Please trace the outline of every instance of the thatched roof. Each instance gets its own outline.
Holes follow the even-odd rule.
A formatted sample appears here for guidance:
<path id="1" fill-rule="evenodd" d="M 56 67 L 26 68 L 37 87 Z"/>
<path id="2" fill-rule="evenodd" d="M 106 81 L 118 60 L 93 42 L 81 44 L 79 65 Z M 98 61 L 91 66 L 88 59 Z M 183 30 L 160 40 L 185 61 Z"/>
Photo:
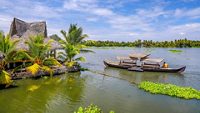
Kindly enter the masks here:
<path id="1" fill-rule="evenodd" d="M 21 38 L 15 35 L 12 37 L 12 38 L 16 40 L 20 40 L 19 41 L 16 47 L 18 50 L 21 49 L 28 50 L 28 46 L 24 43 L 29 40 L 28 37 L 23 37 Z M 51 44 L 51 50 L 54 50 L 62 48 L 61 47 L 61 46 L 58 42 L 48 37 L 44 39 L 44 43 L 46 43 L 50 40 L 53 40 L 53 42 Z"/>
<path id="2" fill-rule="evenodd" d="M 44 41 L 46 44 L 49 40 L 53 40 L 53 42 L 51 44 L 51 50 L 61 49 L 62 48 L 60 44 L 61 43 L 59 43 L 56 41 L 48 37 L 47 38 L 46 37 Z"/>
<path id="3" fill-rule="evenodd" d="M 165 59 L 161 58 L 146 58 L 148 59 L 144 59 L 143 62 L 147 62 L 156 63 L 160 63 Z"/>
<path id="4" fill-rule="evenodd" d="M 20 40 L 18 44 L 17 45 L 17 49 L 23 49 L 27 50 L 28 48 L 28 47 L 25 43 L 29 38 L 31 36 L 39 35 L 43 35 L 45 38 L 45 43 L 49 41 L 50 40 L 52 39 L 48 37 L 47 34 L 46 22 L 45 21 L 41 22 L 36 22 L 28 23 L 19 19 L 15 18 L 14 18 L 10 28 L 10 34 L 13 39 L 17 39 Z M 53 41 L 51 44 L 51 50 L 53 50 L 61 48 L 60 44 L 56 41 Z"/>
<path id="5" fill-rule="evenodd" d="M 11 24 L 10 29 L 9 35 L 10 33 L 11 37 L 15 35 L 20 36 L 18 37 L 22 37 L 26 32 L 31 31 L 31 35 L 36 35 L 40 34 L 46 37 L 47 37 L 47 35 L 46 22 L 44 21 L 40 22 L 36 22 L 28 23 L 19 19 L 15 18 L 14 18 Z"/>
<path id="6" fill-rule="evenodd" d="M 138 53 L 132 53 L 134 54 L 130 54 L 129 57 L 132 59 L 143 59 L 147 58 L 150 54 Z"/>
<path id="7" fill-rule="evenodd" d="M 117 59 L 120 60 L 131 60 L 131 58 L 130 57 L 122 56 L 117 56 Z"/>

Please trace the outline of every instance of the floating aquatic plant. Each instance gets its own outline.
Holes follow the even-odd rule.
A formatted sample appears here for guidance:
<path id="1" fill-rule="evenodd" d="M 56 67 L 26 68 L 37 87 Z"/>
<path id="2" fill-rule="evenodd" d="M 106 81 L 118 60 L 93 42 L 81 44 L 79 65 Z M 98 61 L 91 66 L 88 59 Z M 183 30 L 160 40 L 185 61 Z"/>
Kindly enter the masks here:
<path id="1" fill-rule="evenodd" d="M 85 108 L 81 107 L 78 108 L 77 112 L 75 111 L 74 113 L 103 113 L 103 112 L 98 106 L 91 104 L 90 106 L 86 107 Z M 114 113 L 114 111 L 110 111 L 109 113 Z"/>
<path id="2" fill-rule="evenodd" d="M 172 49 L 174 50 L 169 50 L 169 52 L 176 53 L 180 53 L 184 51 L 180 50 L 176 50 Z"/>
<path id="3" fill-rule="evenodd" d="M 139 83 L 139 88 L 144 89 L 144 90 L 154 94 L 161 94 L 177 97 L 187 99 L 200 99 L 200 91 L 197 90 L 193 88 L 189 87 L 184 87 L 178 86 L 171 84 L 156 83 L 147 81 L 146 81 Z"/>

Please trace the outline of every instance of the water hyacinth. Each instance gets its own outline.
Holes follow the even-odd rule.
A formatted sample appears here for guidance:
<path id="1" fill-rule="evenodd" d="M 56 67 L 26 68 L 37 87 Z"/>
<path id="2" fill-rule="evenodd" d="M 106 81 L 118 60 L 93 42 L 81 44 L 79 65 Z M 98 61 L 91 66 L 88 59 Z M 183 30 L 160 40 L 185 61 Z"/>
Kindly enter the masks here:
<path id="1" fill-rule="evenodd" d="M 174 50 L 169 50 L 169 52 L 174 53 L 179 53 L 184 52 L 182 50 L 178 50 L 172 49 Z"/>
<path id="2" fill-rule="evenodd" d="M 103 113 L 103 111 L 97 106 L 92 104 L 87 107 L 83 108 L 84 107 L 79 107 L 77 111 L 73 112 L 76 113 Z M 114 111 L 110 111 L 109 113 L 114 113 Z"/>
<path id="3" fill-rule="evenodd" d="M 156 83 L 147 81 L 144 81 L 139 84 L 139 88 L 144 89 L 144 90 L 154 94 L 161 94 L 177 97 L 187 99 L 200 99 L 200 91 L 197 90 L 193 88 L 189 87 L 184 87 L 178 86 L 171 84 Z"/>

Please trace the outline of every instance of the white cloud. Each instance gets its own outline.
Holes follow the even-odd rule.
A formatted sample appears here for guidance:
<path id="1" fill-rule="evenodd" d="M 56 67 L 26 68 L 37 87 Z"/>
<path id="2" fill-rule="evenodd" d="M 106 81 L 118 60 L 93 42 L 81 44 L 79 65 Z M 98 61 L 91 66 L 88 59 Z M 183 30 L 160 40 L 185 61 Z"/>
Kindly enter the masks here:
<path id="1" fill-rule="evenodd" d="M 23 17 L 34 18 L 32 17 L 37 18 L 44 18 L 46 19 L 51 18 L 58 17 L 60 16 L 59 11 L 57 8 L 50 7 L 45 4 L 44 4 L 40 2 L 29 1 L 15 0 L 15 3 L 12 2 L 14 1 L 8 1 L 2 0 L 0 4 L 4 6 L 4 11 L 0 13 L 4 13 L 3 12 L 6 14 L 7 13 L 10 15 L 17 17 Z"/>
<path id="2" fill-rule="evenodd" d="M 91 8 L 96 6 L 96 2 L 98 1 L 94 0 L 66 0 L 64 3 L 63 7 L 69 10 L 75 10 L 82 11 L 89 10 Z"/>
<path id="3" fill-rule="evenodd" d="M 180 18 L 181 17 L 195 18 L 200 18 L 200 7 L 192 9 L 176 9 L 174 14 L 175 16 Z"/>
<path id="4" fill-rule="evenodd" d="M 90 17 L 85 19 L 90 22 L 94 22 L 98 21 L 98 18 Z"/>
<path id="5" fill-rule="evenodd" d="M 12 16 L 6 15 L 1 15 L 0 13 L 0 30 L 2 30 L 7 33 L 8 33 L 12 20 L 13 19 Z"/>
<path id="6" fill-rule="evenodd" d="M 110 10 L 105 8 L 94 8 L 94 10 L 90 12 L 92 12 L 92 13 L 97 15 L 100 16 L 111 16 L 115 14 Z"/>
<path id="7" fill-rule="evenodd" d="M 107 40 L 111 40 L 130 41 L 138 39 L 153 39 L 157 40 L 161 39 L 168 40 L 177 38 L 187 37 L 193 39 L 198 39 L 198 36 L 200 36 L 200 23 L 195 23 L 191 21 L 183 23 L 179 25 L 172 25 L 181 19 L 189 20 L 194 19 L 200 18 L 200 7 L 195 8 L 191 9 L 178 9 L 174 10 L 170 9 L 166 10 L 164 7 L 159 5 L 154 7 L 141 8 L 132 10 L 125 14 L 119 11 L 118 10 L 119 6 L 123 8 L 125 4 L 130 3 L 136 3 L 140 1 L 136 0 L 129 0 L 125 1 L 119 0 L 110 0 L 106 1 L 94 0 L 67 0 L 59 2 L 64 6 L 57 6 L 46 4 L 46 2 L 32 1 L 15 0 L 15 2 L 10 1 L 6 0 L 1 0 L 0 15 L 0 30 L 2 29 L 7 32 L 9 29 L 13 17 L 17 17 L 23 20 L 30 22 L 35 21 L 39 21 L 43 20 L 48 22 L 48 33 L 51 34 L 57 33 L 60 34 L 60 29 L 65 28 L 64 24 L 68 25 L 71 23 L 77 23 L 83 27 L 85 32 L 89 34 L 92 39 Z M 102 1 L 104 4 L 102 5 Z M 113 5 L 111 4 L 116 3 Z"/>

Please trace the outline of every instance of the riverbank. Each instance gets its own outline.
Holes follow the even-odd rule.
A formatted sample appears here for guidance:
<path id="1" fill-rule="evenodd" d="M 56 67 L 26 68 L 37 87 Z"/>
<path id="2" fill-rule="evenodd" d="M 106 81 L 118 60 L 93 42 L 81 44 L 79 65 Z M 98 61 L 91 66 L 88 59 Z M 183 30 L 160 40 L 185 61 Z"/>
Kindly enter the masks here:
<path id="1" fill-rule="evenodd" d="M 144 40 L 138 40 L 130 42 L 125 42 L 109 41 L 100 41 L 88 40 L 83 42 L 83 44 L 90 47 L 90 46 L 99 47 L 157 47 L 170 48 L 168 47 L 175 48 L 185 48 L 198 47 L 199 49 L 200 45 L 200 41 L 198 40 L 179 39 L 178 40 L 168 41 L 160 41 Z"/>

